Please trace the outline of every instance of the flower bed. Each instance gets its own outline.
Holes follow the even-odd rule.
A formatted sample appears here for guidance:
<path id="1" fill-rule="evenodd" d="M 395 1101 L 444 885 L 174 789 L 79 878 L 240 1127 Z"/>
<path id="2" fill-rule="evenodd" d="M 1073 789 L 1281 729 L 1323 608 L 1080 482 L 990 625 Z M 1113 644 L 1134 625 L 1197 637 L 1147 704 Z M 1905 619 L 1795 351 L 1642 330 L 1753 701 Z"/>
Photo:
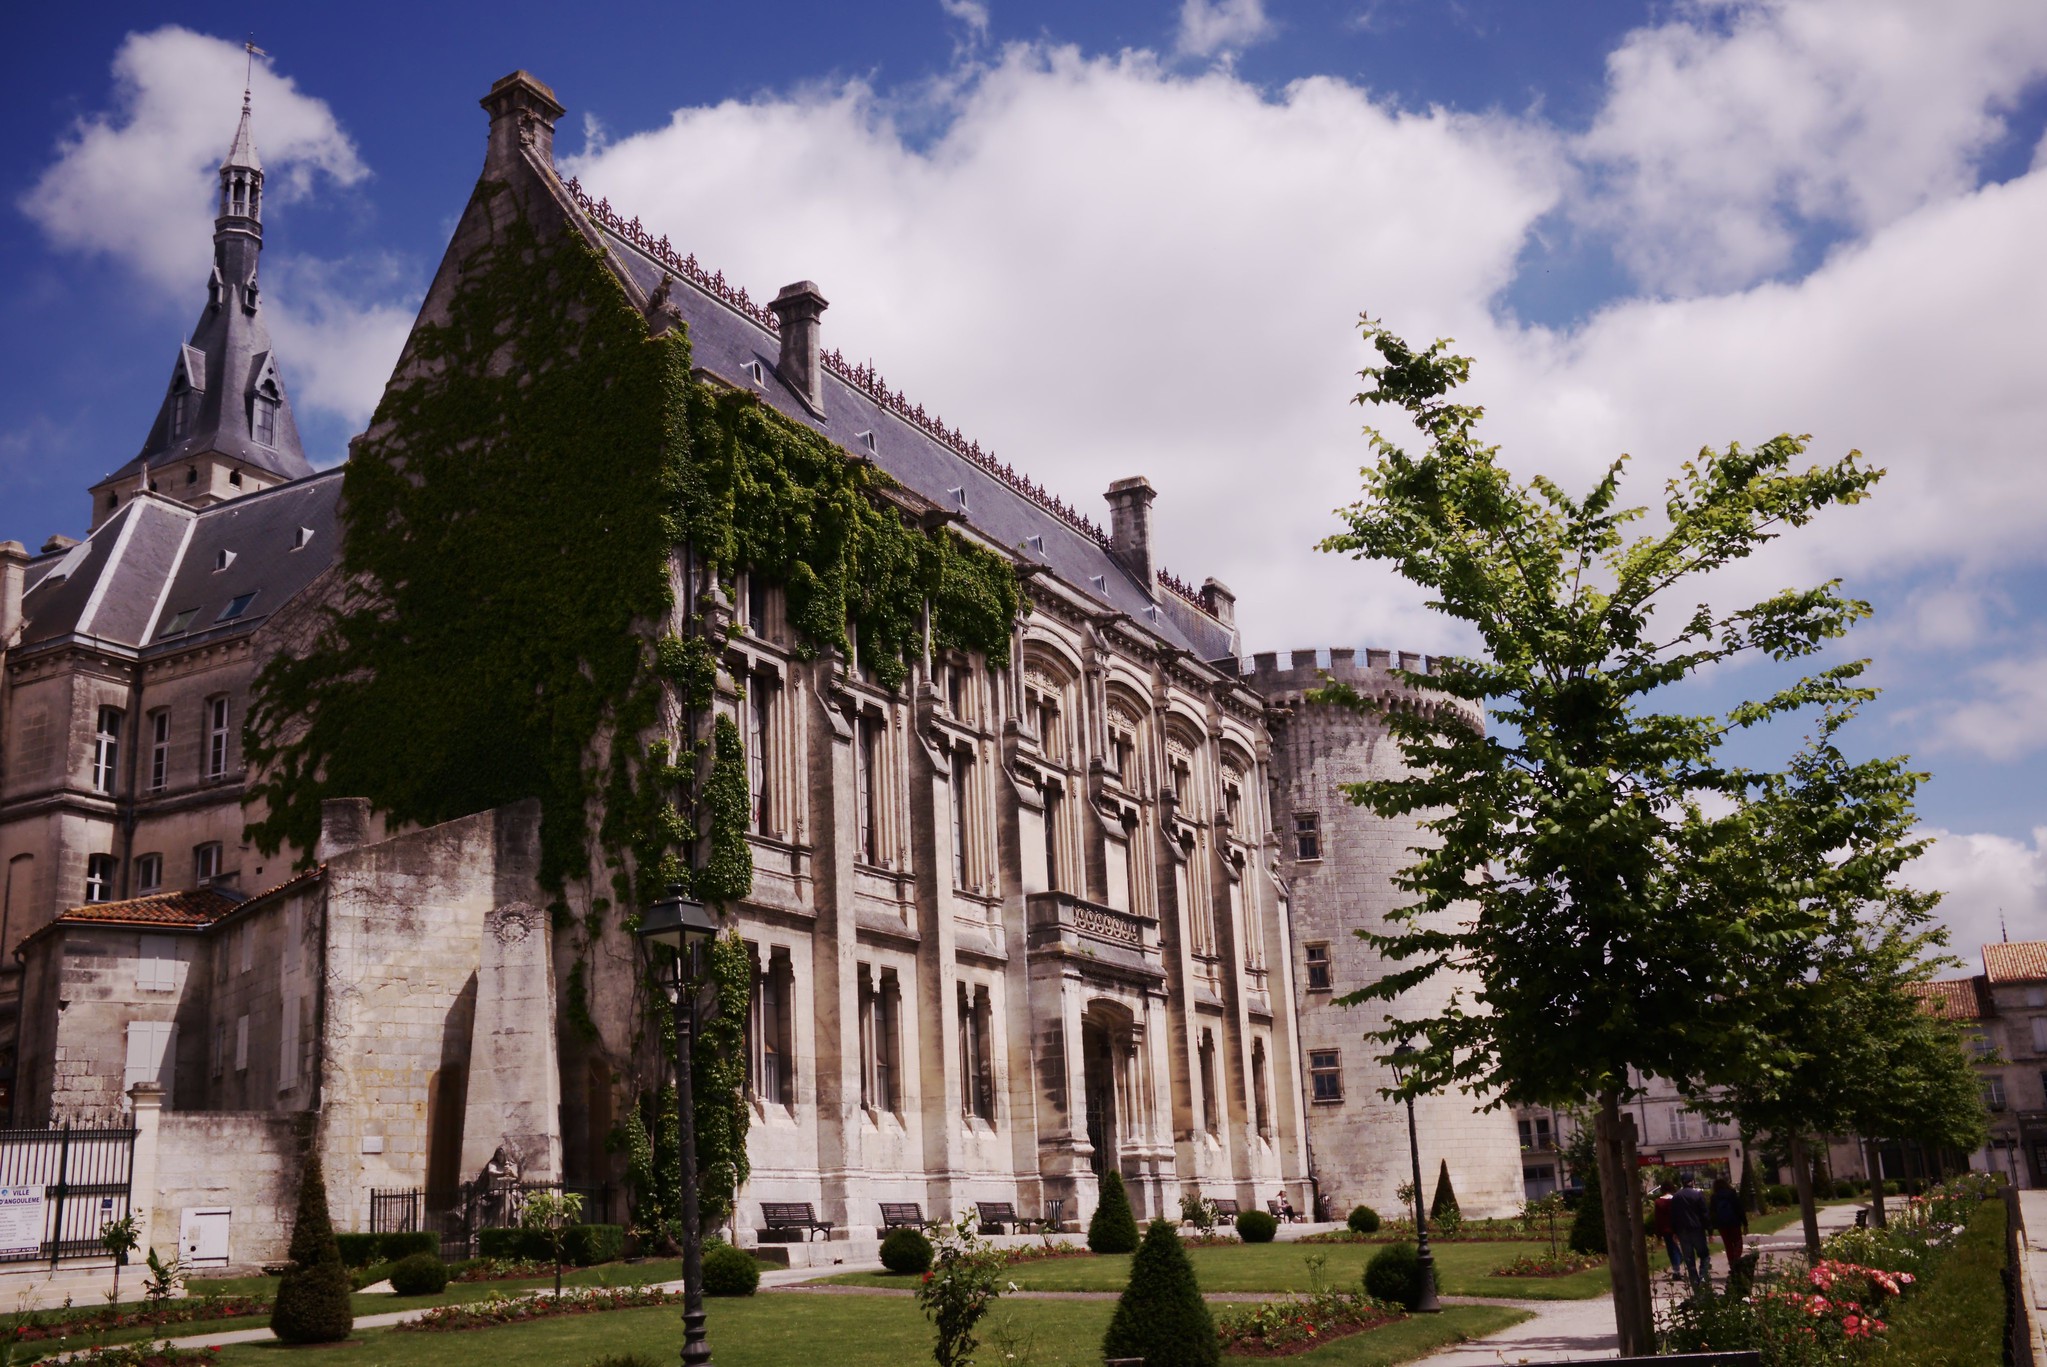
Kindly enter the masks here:
<path id="1" fill-rule="evenodd" d="M 1404 1318 L 1401 1310 L 1358 1292 L 1325 1290 L 1306 1295 L 1295 1295 L 1223 1311 L 1217 1318 L 1217 1331 L 1224 1352 L 1237 1356 L 1280 1357 L 1305 1352 L 1330 1342 Z"/>
<path id="2" fill-rule="evenodd" d="M 1498 1277 L 1543 1278 L 1566 1276 L 1603 1266 L 1606 1260 L 1600 1255 L 1567 1252 L 1557 1254 L 1521 1255 L 1493 1269 L 1490 1275 Z"/>
<path id="3" fill-rule="evenodd" d="M 471 1283 L 501 1280 L 532 1279 L 552 1276 L 556 1267 L 553 1262 L 519 1258 L 479 1257 L 450 1265 L 450 1280 L 454 1282 Z"/>
<path id="4" fill-rule="evenodd" d="M 99 1347 L 83 1351 L 69 1357 L 65 1360 L 76 1367 L 188 1367 L 192 1364 L 212 1364 L 218 1361 L 216 1348 L 208 1347 L 193 1349 L 177 1347 L 166 1341 L 159 1344 L 134 1344 Z"/>
<path id="5" fill-rule="evenodd" d="M 1453 1233 L 1439 1230 L 1432 1225 L 1429 1234 L 1431 1244 L 1502 1242 L 1527 1242 L 1537 1237 L 1515 1221 L 1466 1221 Z M 1301 1237 L 1298 1243 L 1374 1244 L 1414 1242 L 1413 1222 L 1409 1220 L 1387 1220 L 1372 1234 L 1361 1234 L 1345 1228 Z"/>
<path id="6" fill-rule="evenodd" d="M 569 1288 L 560 1295 L 509 1296 L 493 1293 L 481 1301 L 440 1306 L 395 1326 L 395 1332 L 436 1332 L 468 1330 L 563 1316 L 680 1304 L 684 1295 L 649 1287 Z"/>
<path id="7" fill-rule="evenodd" d="M 1200 1231 L 1190 1234 L 1183 1234 L 1180 1240 L 1185 1247 L 1199 1247 L 1240 1246 L 1243 1242 L 1241 1236 L 1213 1231 Z"/>
<path id="8" fill-rule="evenodd" d="M 272 1307 L 267 1299 L 244 1295 L 208 1295 L 163 1303 L 140 1310 L 117 1310 L 80 1308 L 63 1311 L 30 1311 L 15 1317 L 8 1330 L 17 1342 L 44 1342 L 131 1328 L 146 1328 L 267 1315 Z"/>
<path id="9" fill-rule="evenodd" d="M 1056 1243 L 1000 1248 L 987 1247 L 979 1255 L 989 1258 L 997 1268 L 1007 1268 L 1037 1261 L 1066 1258 L 1083 1258 L 1097 1256 L 1083 1246 L 1064 1241 Z"/>

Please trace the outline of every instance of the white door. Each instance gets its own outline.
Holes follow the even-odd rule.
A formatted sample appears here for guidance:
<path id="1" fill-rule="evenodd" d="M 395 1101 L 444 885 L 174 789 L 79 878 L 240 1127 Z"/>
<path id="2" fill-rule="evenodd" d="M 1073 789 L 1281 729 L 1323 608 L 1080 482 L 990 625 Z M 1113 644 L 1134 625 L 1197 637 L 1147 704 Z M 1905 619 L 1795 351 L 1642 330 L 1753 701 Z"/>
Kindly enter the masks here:
<path id="1" fill-rule="evenodd" d="M 180 1259 L 186 1266 L 223 1266 L 229 1261 L 230 1208 L 186 1208 L 181 1212 Z"/>
<path id="2" fill-rule="evenodd" d="M 162 1106 L 167 1110 L 173 1106 L 173 1084 L 175 1069 L 175 1024 L 168 1021 L 137 1021 L 128 1021 L 123 1084 L 123 1105 L 127 1104 L 127 1091 L 139 1082 L 154 1081 L 163 1088 Z"/>

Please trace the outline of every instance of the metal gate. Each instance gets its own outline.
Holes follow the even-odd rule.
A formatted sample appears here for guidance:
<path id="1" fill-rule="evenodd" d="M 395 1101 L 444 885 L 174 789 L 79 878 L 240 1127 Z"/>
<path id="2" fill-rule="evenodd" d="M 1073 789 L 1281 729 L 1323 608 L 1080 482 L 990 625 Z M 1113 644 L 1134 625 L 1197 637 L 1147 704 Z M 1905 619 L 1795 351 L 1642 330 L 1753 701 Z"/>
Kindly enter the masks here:
<path id="1" fill-rule="evenodd" d="M 60 1259 L 102 1256 L 100 1233 L 106 1224 L 124 1219 L 129 1213 L 135 1130 L 131 1128 L 75 1129 L 67 1125 L 56 1129 L 0 1130 L 0 1187 L 43 1187 L 45 1206 L 41 1249 L 0 1254 L 0 1262 L 14 1263 L 47 1260 L 54 1266 Z"/>

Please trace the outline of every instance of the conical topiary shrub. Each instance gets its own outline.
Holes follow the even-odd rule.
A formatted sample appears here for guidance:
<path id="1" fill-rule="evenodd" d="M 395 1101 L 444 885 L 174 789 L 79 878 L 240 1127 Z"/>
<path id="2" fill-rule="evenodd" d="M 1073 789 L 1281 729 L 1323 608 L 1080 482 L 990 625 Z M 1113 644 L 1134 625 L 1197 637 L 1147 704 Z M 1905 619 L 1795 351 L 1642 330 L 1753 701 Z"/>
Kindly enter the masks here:
<path id="1" fill-rule="evenodd" d="M 1568 1240 L 1569 1247 L 1575 1252 L 1603 1256 L 1607 1250 L 1606 1232 L 1604 1227 L 1603 1198 L 1597 1165 L 1588 1165 L 1584 1175 L 1584 1188 L 1576 1209 Z"/>
<path id="2" fill-rule="evenodd" d="M 1447 1214 L 1453 1222 L 1462 1217 L 1447 1165 L 1447 1159 L 1440 1163 L 1438 1179 L 1429 1211 L 1431 1220 L 1442 1220 Z"/>
<path id="3" fill-rule="evenodd" d="M 281 1278 L 275 1299 L 270 1327 L 282 1342 L 297 1344 L 338 1342 L 347 1338 L 352 1328 L 351 1282 L 343 1266 L 329 1214 L 322 1166 L 316 1149 L 309 1150 L 303 1171 L 289 1254 L 292 1265 Z"/>
<path id="4" fill-rule="evenodd" d="M 1120 1174 L 1112 1170 L 1103 1175 L 1100 1185 L 1099 1202 L 1090 1222 L 1087 1239 L 1089 1250 L 1099 1254 L 1131 1252 L 1138 1248 L 1139 1237 L 1136 1222 Z"/>
<path id="5" fill-rule="evenodd" d="M 1104 1359 L 1142 1358 L 1147 1367 L 1219 1367 L 1221 1353 L 1214 1322 L 1199 1289 L 1195 1274 L 1172 1223 L 1157 1219 L 1151 1225 L 1133 1261 L 1129 1283 L 1121 1297 L 1102 1345 Z"/>

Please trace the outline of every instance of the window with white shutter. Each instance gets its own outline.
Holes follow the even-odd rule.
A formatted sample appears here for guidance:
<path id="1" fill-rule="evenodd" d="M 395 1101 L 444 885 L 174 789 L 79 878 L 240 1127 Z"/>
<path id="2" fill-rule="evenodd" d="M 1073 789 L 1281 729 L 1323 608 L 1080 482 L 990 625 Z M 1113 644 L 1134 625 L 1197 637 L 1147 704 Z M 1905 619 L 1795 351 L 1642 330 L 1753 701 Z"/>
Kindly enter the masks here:
<path id="1" fill-rule="evenodd" d="M 163 1103 L 167 1109 L 172 1105 L 172 1091 L 175 1056 L 175 1023 L 167 1021 L 130 1021 L 127 1026 L 125 1063 L 122 1087 L 124 1100 L 129 1089 L 140 1082 L 153 1081 L 163 1088 Z"/>
<path id="2" fill-rule="evenodd" d="M 237 1018 L 235 1030 L 235 1055 L 234 1066 L 236 1072 L 246 1072 L 248 1065 L 248 1051 L 249 1017 L 244 1014 Z"/>
<path id="3" fill-rule="evenodd" d="M 140 935 L 139 956 L 137 962 L 137 990 L 151 992 L 168 992 L 176 989 L 177 952 L 175 939 L 169 935 Z"/>

